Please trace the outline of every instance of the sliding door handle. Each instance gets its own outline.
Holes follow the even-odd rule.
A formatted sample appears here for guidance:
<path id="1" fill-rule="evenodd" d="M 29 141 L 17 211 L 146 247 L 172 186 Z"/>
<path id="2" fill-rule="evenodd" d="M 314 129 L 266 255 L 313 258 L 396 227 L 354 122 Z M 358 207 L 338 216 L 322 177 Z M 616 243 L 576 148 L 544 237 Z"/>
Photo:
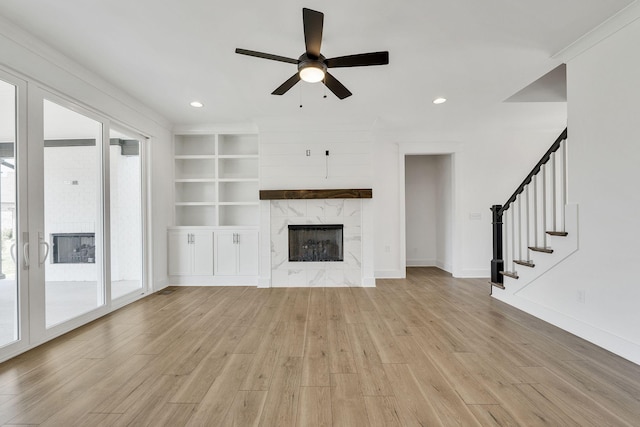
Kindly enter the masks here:
<path id="1" fill-rule="evenodd" d="M 49 243 L 45 241 L 38 242 L 45 247 L 45 252 L 44 256 L 41 261 L 39 259 L 39 265 L 43 264 L 46 260 L 49 254 L 49 251 L 50 247 Z"/>
<path id="2" fill-rule="evenodd" d="M 24 262 L 23 260 L 24 266 L 24 268 L 27 269 L 30 267 L 29 250 L 29 242 L 25 242 L 23 245 L 23 256 Z"/>
<path id="3" fill-rule="evenodd" d="M 39 265 L 42 265 L 46 260 L 49 254 L 49 243 L 45 240 L 44 233 L 42 232 L 38 232 L 38 245 L 39 243 L 38 252 L 38 259 Z M 40 249 L 41 245 L 45 247 L 45 252 L 44 257 L 40 258 Z"/>

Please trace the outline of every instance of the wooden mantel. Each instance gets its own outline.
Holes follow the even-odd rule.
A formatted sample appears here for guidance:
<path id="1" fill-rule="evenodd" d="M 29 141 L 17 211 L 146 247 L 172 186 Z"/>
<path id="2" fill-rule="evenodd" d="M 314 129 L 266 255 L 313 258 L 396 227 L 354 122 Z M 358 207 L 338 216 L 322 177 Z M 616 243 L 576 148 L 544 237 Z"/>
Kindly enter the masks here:
<path id="1" fill-rule="evenodd" d="M 366 199 L 372 198 L 372 189 L 321 189 L 319 190 L 260 190 L 259 196 L 260 200 L 275 200 L 298 199 L 351 199 L 355 198 Z"/>

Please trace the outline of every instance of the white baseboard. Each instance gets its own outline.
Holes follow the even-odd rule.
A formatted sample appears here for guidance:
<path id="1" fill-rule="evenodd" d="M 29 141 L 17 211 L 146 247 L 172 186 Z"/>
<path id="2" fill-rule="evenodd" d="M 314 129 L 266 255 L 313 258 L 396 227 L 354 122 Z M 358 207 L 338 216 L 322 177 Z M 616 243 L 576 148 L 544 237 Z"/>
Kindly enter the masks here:
<path id="1" fill-rule="evenodd" d="M 453 271 L 453 266 L 450 264 L 445 263 L 441 261 L 436 261 L 436 267 L 440 268 L 440 269 L 449 273 L 452 273 Z"/>
<path id="2" fill-rule="evenodd" d="M 432 267 L 437 265 L 436 260 L 432 259 L 407 259 L 406 263 L 408 268 L 409 267 Z"/>
<path id="3" fill-rule="evenodd" d="M 169 286 L 169 282 L 168 278 L 156 282 L 153 284 L 151 292 L 156 292 L 165 288 L 168 286 Z"/>
<path id="4" fill-rule="evenodd" d="M 531 315 L 562 329 L 590 342 L 632 362 L 640 365 L 640 345 L 632 342 L 591 325 L 585 323 L 556 311 L 540 305 L 534 302 L 498 289 L 494 288 L 492 295 L 495 298 L 521 310 Z"/>
<path id="5" fill-rule="evenodd" d="M 258 286 L 258 278 L 255 276 L 170 276 L 169 283 L 174 286 Z"/>
<path id="6" fill-rule="evenodd" d="M 260 277 L 258 280 L 257 287 L 260 288 L 270 288 L 271 286 L 271 278 L 269 277 Z"/>
<path id="7" fill-rule="evenodd" d="M 376 281 L 375 277 L 364 277 L 362 280 L 362 287 L 376 287 Z"/>
<path id="8" fill-rule="evenodd" d="M 406 273 L 405 269 L 401 269 L 403 270 L 381 270 L 375 271 L 375 278 L 382 279 L 399 279 L 404 278 L 406 277 Z"/>
<path id="9" fill-rule="evenodd" d="M 490 278 L 491 276 L 490 269 L 462 269 L 458 274 L 454 274 L 454 277 L 459 278 Z"/>

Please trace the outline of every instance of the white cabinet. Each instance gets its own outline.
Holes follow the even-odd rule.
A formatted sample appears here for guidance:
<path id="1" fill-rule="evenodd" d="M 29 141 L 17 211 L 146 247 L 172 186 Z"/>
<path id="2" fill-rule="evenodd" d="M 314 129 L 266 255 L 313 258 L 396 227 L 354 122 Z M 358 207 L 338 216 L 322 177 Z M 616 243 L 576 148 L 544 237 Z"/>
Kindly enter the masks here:
<path id="1" fill-rule="evenodd" d="M 215 233 L 215 254 L 216 258 L 215 267 L 215 275 L 226 276 L 250 276 L 258 274 L 258 232 L 254 230 L 222 230 Z"/>
<path id="2" fill-rule="evenodd" d="M 168 275 L 173 276 L 189 275 L 196 276 L 202 276 L 213 275 L 214 257 L 214 232 L 206 230 L 197 230 L 169 230 L 168 235 Z"/>

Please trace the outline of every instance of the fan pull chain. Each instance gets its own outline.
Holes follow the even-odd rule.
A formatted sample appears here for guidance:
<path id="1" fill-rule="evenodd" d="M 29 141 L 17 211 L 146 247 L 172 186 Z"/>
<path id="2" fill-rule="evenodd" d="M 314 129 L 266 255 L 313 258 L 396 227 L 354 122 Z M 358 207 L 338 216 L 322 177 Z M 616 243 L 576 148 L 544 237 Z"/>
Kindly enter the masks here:
<path id="1" fill-rule="evenodd" d="M 302 85 L 303 84 L 299 85 L 299 93 L 300 103 L 299 107 L 302 108 L 303 108 L 302 97 Z"/>

